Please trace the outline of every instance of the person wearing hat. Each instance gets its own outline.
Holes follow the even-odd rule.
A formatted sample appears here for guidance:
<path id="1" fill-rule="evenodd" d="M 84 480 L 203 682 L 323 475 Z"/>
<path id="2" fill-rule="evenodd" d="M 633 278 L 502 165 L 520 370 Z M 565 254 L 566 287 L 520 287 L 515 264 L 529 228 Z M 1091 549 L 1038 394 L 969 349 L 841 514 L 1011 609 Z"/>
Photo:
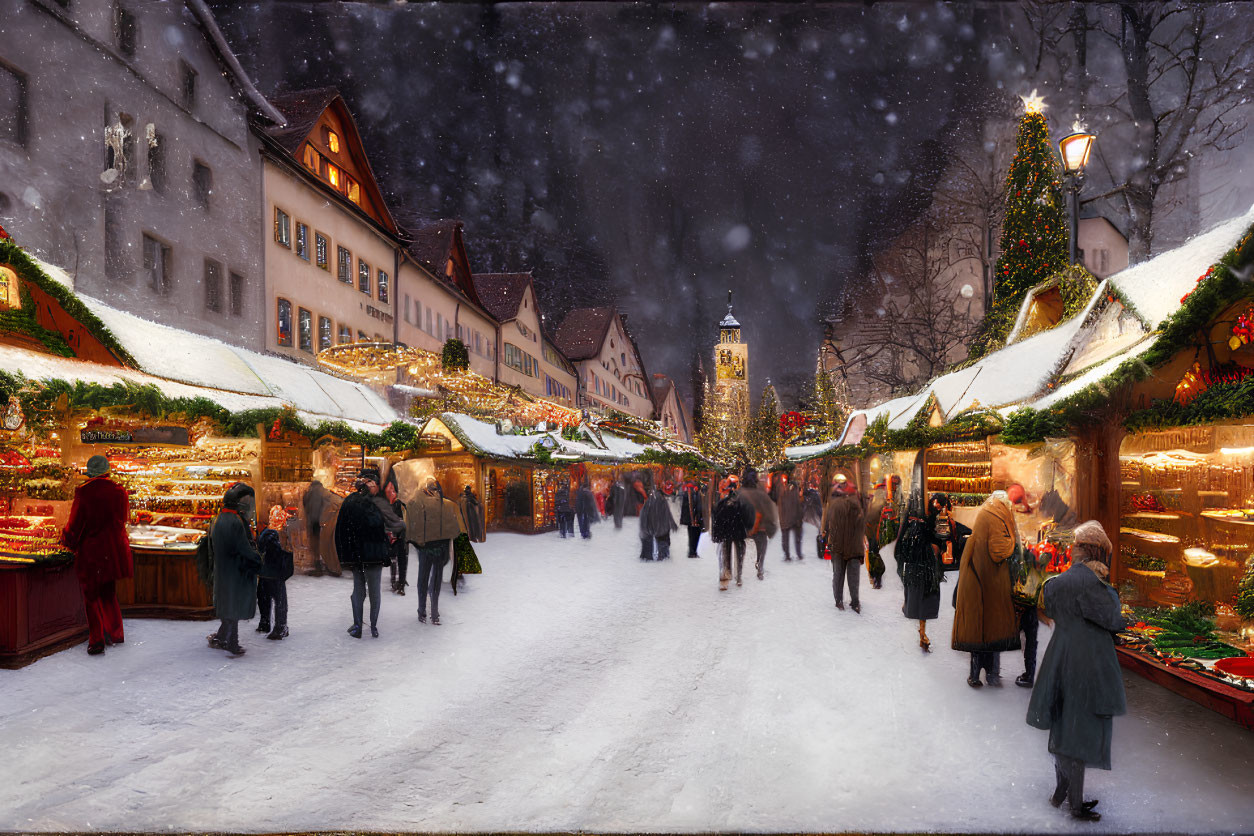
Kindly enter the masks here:
<path id="1" fill-rule="evenodd" d="M 1106 581 L 1113 548 L 1100 523 L 1089 520 L 1076 528 L 1070 569 L 1046 581 L 1043 588 L 1044 613 L 1056 623 L 1033 688 L 1026 717 L 1028 725 L 1049 731 L 1048 750 L 1055 757 L 1056 788 L 1049 801 L 1057 808 L 1068 799 L 1072 817 L 1088 821 L 1098 821 L 1097 800 L 1084 800 L 1084 778 L 1086 766 L 1111 770 L 1112 717 L 1127 713 L 1122 673 L 1115 651 L 1115 635 L 1126 627 L 1117 593 Z"/>
<path id="2" fill-rule="evenodd" d="M 375 498 L 379 492 L 379 471 L 371 466 L 360 471 L 356 484 L 356 491 L 345 498 L 340 508 L 334 534 L 335 543 L 340 563 L 352 570 L 354 585 L 350 598 L 352 607 L 353 623 L 346 632 L 355 638 L 361 638 L 363 630 L 363 611 L 366 594 L 370 599 L 370 632 L 373 637 L 378 638 L 378 621 L 381 604 L 380 593 L 382 567 L 391 562 L 384 517 Z"/>
<path id="3" fill-rule="evenodd" d="M 855 487 L 849 483 L 845 475 L 839 473 L 834 477 L 831 495 L 823 516 L 822 531 L 825 547 L 830 550 L 833 576 L 833 591 L 835 607 L 843 611 L 844 586 L 847 579 L 851 610 L 860 614 L 859 586 L 861 568 L 865 550 L 864 512 L 861 500 Z"/>
<path id="4" fill-rule="evenodd" d="M 93 455 L 87 462 L 87 481 L 76 488 L 69 518 L 62 535 L 63 542 L 75 555 L 75 568 L 84 602 L 89 628 L 88 654 L 95 655 L 104 653 L 106 644 L 121 644 L 124 640 L 122 615 L 116 595 L 116 581 L 133 576 L 133 559 L 125 527 L 129 517 L 129 500 L 125 489 L 109 478 L 110 464 L 103 455 Z"/>
<path id="5" fill-rule="evenodd" d="M 238 626 L 240 620 L 250 620 L 257 615 L 257 577 L 263 561 L 251 536 L 256 513 L 254 489 L 241 481 L 229 485 L 223 497 L 223 510 L 214 518 L 210 528 L 214 572 L 213 581 L 213 598 L 216 616 L 220 621 L 219 631 L 207 637 L 210 647 L 225 650 L 233 656 L 241 656 L 246 652 L 239 643 Z"/>
<path id="6" fill-rule="evenodd" d="M 405 502 L 406 541 L 412 546 L 418 565 L 417 591 L 419 596 L 418 617 L 421 623 L 427 623 L 428 592 L 430 596 L 431 622 L 434 626 L 440 624 L 438 604 L 443 568 L 450 558 L 452 541 L 463 531 L 460 514 L 456 504 L 442 496 L 437 479 L 427 476 L 420 491 Z"/>
<path id="7" fill-rule="evenodd" d="M 983 687 L 978 675 L 985 670 L 985 683 L 1000 687 L 1000 652 L 1020 649 L 1019 630 L 1012 599 L 1011 558 L 1020 544 L 1012 504 L 1005 490 L 993 492 L 980 508 L 961 556 L 951 640 L 952 649 L 971 653 L 968 683 L 973 688 Z"/>
<path id="8" fill-rule="evenodd" d="M 726 491 L 712 513 L 711 540 L 720 546 L 720 566 L 719 591 L 726 591 L 732 576 L 732 556 L 735 552 L 735 578 L 737 587 L 742 585 L 742 574 L 746 548 L 746 538 L 756 519 L 756 513 L 753 506 L 739 496 L 739 479 L 734 475 L 729 475 L 724 483 Z"/>
<path id="9" fill-rule="evenodd" d="M 377 478 L 379 470 L 375 470 L 376 480 L 382 487 L 372 498 L 383 517 L 388 545 L 391 576 L 390 586 L 393 592 L 400 595 L 406 595 L 408 560 L 404 538 L 403 504 L 399 499 L 395 469 L 391 469 L 386 479 L 381 481 Z"/>

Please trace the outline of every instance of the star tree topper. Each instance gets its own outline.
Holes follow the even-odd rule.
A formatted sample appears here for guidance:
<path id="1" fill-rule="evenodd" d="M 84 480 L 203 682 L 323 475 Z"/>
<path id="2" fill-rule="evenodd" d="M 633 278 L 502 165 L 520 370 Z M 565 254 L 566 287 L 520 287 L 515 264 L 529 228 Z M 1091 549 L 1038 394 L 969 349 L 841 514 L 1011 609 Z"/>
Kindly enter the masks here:
<path id="1" fill-rule="evenodd" d="M 1020 97 L 1027 113 L 1031 114 L 1036 113 L 1042 113 L 1047 107 L 1043 96 L 1039 95 L 1035 87 L 1030 94 L 1025 96 L 1021 95 Z"/>

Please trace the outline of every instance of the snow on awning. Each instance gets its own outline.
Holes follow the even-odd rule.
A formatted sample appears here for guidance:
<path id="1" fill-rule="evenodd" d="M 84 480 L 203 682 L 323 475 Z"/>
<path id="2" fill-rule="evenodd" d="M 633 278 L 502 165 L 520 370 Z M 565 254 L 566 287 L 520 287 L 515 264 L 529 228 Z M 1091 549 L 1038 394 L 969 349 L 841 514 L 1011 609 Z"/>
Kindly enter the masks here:
<path id="1" fill-rule="evenodd" d="M 1111 276 L 1110 281 L 1147 321 L 1152 328 L 1156 328 L 1181 305 L 1180 299 L 1196 286 L 1197 279 L 1230 250 L 1254 223 L 1254 206 L 1247 213 L 1224 222 L 1180 246 Z"/>

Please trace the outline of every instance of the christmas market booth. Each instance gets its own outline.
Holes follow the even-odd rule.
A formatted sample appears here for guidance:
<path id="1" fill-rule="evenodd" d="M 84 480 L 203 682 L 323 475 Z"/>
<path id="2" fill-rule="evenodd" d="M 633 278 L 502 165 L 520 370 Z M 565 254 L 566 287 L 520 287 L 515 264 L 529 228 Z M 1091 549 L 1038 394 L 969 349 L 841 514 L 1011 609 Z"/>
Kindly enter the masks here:
<path id="1" fill-rule="evenodd" d="M 268 484 L 309 483 L 312 438 L 330 437 L 379 445 L 396 414 L 373 392 L 320 373 L 140 319 L 73 292 L 66 274 L 29 256 L 8 242 L 0 242 L 8 308 L 0 314 L 0 399 L 5 405 L 0 440 L 0 619 L 0 665 L 15 666 L 86 638 L 86 622 L 71 555 L 59 545 L 75 489 L 83 480 L 86 460 L 97 453 L 109 458 L 112 475 L 130 494 L 131 517 L 128 529 L 134 560 L 134 576 L 117 584 L 124 615 L 205 618 L 211 614 L 211 601 L 194 570 L 194 551 L 228 484 L 239 480 L 254 485 L 264 503 Z"/>

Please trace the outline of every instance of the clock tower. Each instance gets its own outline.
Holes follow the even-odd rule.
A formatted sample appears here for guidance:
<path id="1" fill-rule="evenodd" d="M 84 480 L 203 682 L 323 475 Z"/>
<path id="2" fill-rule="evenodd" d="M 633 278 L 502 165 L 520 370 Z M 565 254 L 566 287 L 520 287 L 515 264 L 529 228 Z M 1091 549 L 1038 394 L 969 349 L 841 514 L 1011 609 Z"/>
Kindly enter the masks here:
<path id="1" fill-rule="evenodd" d="M 719 324 L 719 337 L 715 352 L 716 381 L 715 386 L 716 395 L 730 403 L 742 400 L 747 413 L 749 401 L 749 389 L 747 345 L 742 341 L 740 324 L 733 314 L 730 290 L 728 291 L 728 312 Z"/>

